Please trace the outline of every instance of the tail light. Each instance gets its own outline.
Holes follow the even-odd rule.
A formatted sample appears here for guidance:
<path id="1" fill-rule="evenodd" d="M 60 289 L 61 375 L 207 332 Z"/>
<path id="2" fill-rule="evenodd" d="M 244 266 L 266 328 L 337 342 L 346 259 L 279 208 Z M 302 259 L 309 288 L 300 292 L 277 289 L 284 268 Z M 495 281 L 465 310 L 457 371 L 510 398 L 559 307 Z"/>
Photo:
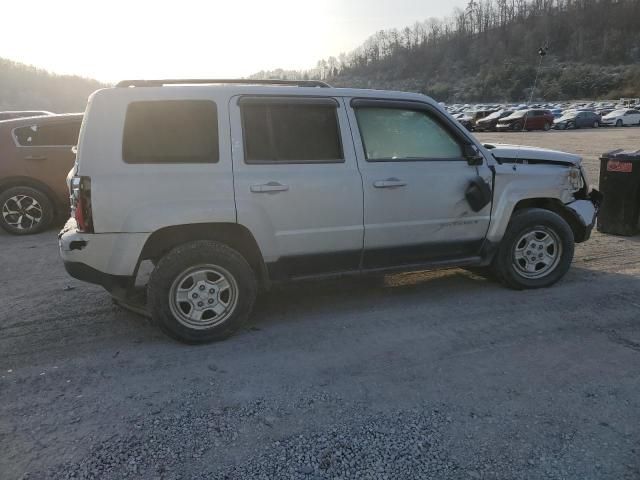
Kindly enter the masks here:
<path id="1" fill-rule="evenodd" d="M 82 232 L 93 233 L 93 224 L 91 204 L 91 182 L 90 177 L 82 176 L 74 176 L 71 181 L 71 204 L 72 214 L 75 218 L 78 230 Z"/>

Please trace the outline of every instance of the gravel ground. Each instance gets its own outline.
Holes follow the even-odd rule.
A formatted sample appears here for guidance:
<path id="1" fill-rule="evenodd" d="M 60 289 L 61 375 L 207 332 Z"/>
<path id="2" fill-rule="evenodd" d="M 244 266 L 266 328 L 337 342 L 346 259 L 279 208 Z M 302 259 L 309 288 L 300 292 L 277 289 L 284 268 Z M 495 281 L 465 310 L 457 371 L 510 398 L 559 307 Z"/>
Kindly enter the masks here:
<path id="1" fill-rule="evenodd" d="M 0 439 L 0 479 L 177 479 L 328 478 L 541 479 L 640 479 L 640 237 L 624 238 L 595 234 L 591 241 L 577 247 L 573 268 L 559 285 L 543 291 L 514 292 L 459 269 L 357 280 L 296 284 L 260 297 L 255 316 L 246 330 L 225 342 L 193 348 L 168 340 L 144 319 L 114 306 L 103 289 L 69 279 L 58 260 L 55 231 L 25 238 L 0 234 Z M 482 140 L 540 145 L 582 153 L 595 181 L 600 152 L 618 147 L 640 148 L 640 129 L 514 134 L 480 134 Z"/>

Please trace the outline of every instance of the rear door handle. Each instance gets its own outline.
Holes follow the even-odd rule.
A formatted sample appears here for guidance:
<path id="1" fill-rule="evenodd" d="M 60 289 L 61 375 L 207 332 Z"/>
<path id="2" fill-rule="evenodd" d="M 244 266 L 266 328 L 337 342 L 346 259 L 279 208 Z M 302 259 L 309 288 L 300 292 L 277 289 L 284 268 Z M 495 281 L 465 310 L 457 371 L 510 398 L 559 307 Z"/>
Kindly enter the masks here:
<path id="1" fill-rule="evenodd" d="M 406 182 L 394 177 L 383 180 L 375 181 L 373 184 L 375 188 L 388 188 L 403 187 L 407 185 Z"/>
<path id="2" fill-rule="evenodd" d="M 251 185 L 249 190 L 254 193 L 268 193 L 285 191 L 289 191 L 289 186 L 281 184 L 277 182 L 269 182 L 265 184 Z"/>
<path id="3" fill-rule="evenodd" d="M 40 161 L 45 160 L 48 158 L 45 156 L 28 156 L 23 158 L 26 160 L 35 161 Z"/>

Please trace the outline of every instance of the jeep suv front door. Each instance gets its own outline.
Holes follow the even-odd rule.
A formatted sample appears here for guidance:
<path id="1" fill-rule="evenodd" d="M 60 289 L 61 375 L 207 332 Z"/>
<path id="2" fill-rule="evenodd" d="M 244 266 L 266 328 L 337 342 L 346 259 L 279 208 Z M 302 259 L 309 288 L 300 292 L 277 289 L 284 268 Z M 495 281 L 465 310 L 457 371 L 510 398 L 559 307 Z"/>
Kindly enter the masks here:
<path id="1" fill-rule="evenodd" d="M 363 268 L 382 268 L 406 264 L 418 264 L 436 260 L 459 259 L 478 256 L 489 226 L 491 205 L 487 204 L 478 212 L 473 211 L 465 196 L 466 191 L 472 181 L 480 177 L 491 186 L 492 174 L 483 158 L 481 164 L 471 166 L 464 153 L 471 142 L 459 128 L 433 106 L 416 102 L 397 102 L 381 100 L 353 99 L 349 113 L 359 165 L 364 184 L 364 219 L 365 235 Z"/>
<path id="2" fill-rule="evenodd" d="M 250 230 L 258 243 L 272 279 L 280 279 L 357 270 L 360 265 L 363 242 L 363 206 L 362 183 L 356 160 L 344 106 L 335 98 L 303 96 L 280 96 L 235 96 L 230 103 L 232 131 L 235 196 L 238 222 Z"/>

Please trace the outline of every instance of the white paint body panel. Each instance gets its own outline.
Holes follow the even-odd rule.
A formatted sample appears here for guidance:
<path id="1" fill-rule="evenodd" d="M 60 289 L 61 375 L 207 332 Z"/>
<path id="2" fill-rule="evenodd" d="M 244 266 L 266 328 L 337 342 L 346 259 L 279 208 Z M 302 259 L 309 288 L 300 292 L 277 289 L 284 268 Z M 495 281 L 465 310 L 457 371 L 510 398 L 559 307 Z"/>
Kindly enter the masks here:
<path id="1" fill-rule="evenodd" d="M 344 108 L 340 106 L 337 110 L 345 161 L 340 163 L 313 163 L 247 164 L 244 160 L 244 149 L 240 113 L 237 103 L 238 96 L 230 100 L 235 190 L 238 222 L 248 228 L 256 240 L 266 262 L 276 261 L 279 257 L 362 250 L 363 240 L 363 210 L 362 187 Z M 276 183 L 286 186 L 289 190 L 269 193 L 258 193 L 250 191 L 252 187 L 268 183 Z"/>
<path id="2" fill-rule="evenodd" d="M 78 152 L 78 175 L 91 177 L 93 221 L 96 233 L 115 233 L 152 232 L 163 227 L 187 223 L 218 222 L 236 222 L 232 172 L 227 97 L 215 89 L 205 90 L 186 88 L 157 87 L 159 88 L 125 88 L 100 90 L 94 95 L 85 117 Z M 220 154 L 219 162 L 212 164 L 126 164 L 122 157 L 122 140 L 127 107 L 131 101 L 168 100 L 190 99 L 212 100 L 217 104 Z"/>
<path id="3" fill-rule="evenodd" d="M 465 191 L 470 181 L 480 175 L 491 185 L 491 173 L 486 162 L 480 167 L 471 166 L 464 160 L 420 161 L 367 161 L 360 135 L 356 133 L 353 137 L 363 184 L 364 204 L 365 249 L 374 249 L 455 242 L 463 242 L 483 239 L 489 226 L 491 207 L 490 203 L 478 213 L 472 210 L 465 198 Z M 395 178 L 406 185 L 394 188 L 376 188 L 373 183 Z M 350 109 L 349 118 L 354 132 L 359 131 L 355 113 Z"/>
<path id="4" fill-rule="evenodd" d="M 134 275 L 140 253 L 150 234 L 143 233 L 83 234 L 72 229 L 63 234 L 59 240 L 60 254 L 64 262 L 72 262 L 83 263 L 97 270 L 111 275 L 126 276 Z M 83 242 L 87 242 L 85 248 L 70 250 L 70 242 Z"/>

